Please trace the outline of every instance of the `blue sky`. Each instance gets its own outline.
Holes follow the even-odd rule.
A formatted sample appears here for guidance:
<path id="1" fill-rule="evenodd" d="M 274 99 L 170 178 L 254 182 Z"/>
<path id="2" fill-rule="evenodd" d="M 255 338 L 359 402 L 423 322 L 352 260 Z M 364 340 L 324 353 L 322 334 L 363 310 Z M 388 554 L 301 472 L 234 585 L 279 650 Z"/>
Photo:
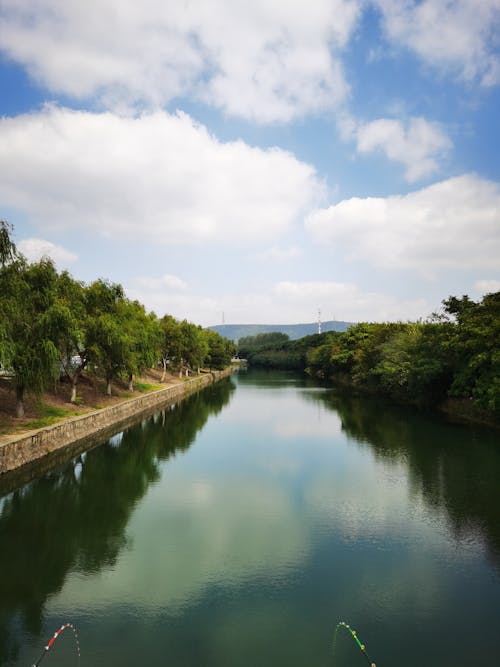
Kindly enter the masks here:
<path id="1" fill-rule="evenodd" d="M 16 243 L 28 258 L 35 260 L 46 253 L 77 278 L 88 282 L 101 276 L 124 285 L 126 292 L 160 315 L 167 313 L 205 325 L 225 323 L 285 323 L 315 321 L 319 307 L 324 320 L 404 320 L 429 316 L 448 295 L 469 294 L 473 299 L 500 288 L 500 0 L 254 0 L 143 1 L 127 0 L 1 0 L 0 17 L 0 216 L 14 225 Z"/>

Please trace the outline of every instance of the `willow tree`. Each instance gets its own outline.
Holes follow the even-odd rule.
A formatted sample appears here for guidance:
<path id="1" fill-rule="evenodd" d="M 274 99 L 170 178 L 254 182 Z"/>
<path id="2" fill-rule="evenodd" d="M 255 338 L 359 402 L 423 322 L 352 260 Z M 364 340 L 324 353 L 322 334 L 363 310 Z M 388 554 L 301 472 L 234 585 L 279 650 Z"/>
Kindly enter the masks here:
<path id="1" fill-rule="evenodd" d="M 204 334 L 203 328 L 184 319 L 180 324 L 181 331 L 182 359 L 188 368 L 199 370 L 200 367 L 204 362 L 207 356 L 209 348 L 208 342 Z"/>
<path id="2" fill-rule="evenodd" d="M 35 393 L 39 396 L 58 375 L 58 358 L 57 349 L 51 333 L 51 324 L 52 310 L 56 301 L 57 273 L 53 264 L 48 258 L 29 265 L 22 256 L 17 256 L 7 264 L 3 263 L 0 272 L 0 306 L 2 314 L 1 334 L 3 342 L 1 346 L 2 360 L 13 373 L 13 383 L 16 393 L 16 416 L 23 417 L 25 413 L 25 392 Z"/>
<path id="3" fill-rule="evenodd" d="M 12 227 L 8 222 L 0 219 L 0 364 L 7 365 L 11 354 L 11 349 L 9 331 L 9 302 L 11 287 L 10 283 L 12 271 L 7 268 L 17 259 L 17 249 L 11 237 Z"/>
<path id="4" fill-rule="evenodd" d="M 137 301 L 131 301 L 125 300 L 121 305 L 121 318 L 130 341 L 131 348 L 126 356 L 125 366 L 128 378 L 129 391 L 133 391 L 133 377 L 141 373 L 146 369 L 150 368 L 156 363 L 160 354 L 162 334 L 158 319 L 154 313 L 147 314 L 144 306 Z"/>
<path id="5" fill-rule="evenodd" d="M 11 237 L 13 226 L 6 221 L 0 219 L 0 268 L 4 267 L 8 264 L 16 260 L 18 256 L 17 249 L 15 244 Z"/>
<path id="6" fill-rule="evenodd" d="M 89 313 L 87 301 L 87 289 L 83 283 L 74 279 L 68 272 L 64 271 L 59 277 L 57 288 L 57 303 L 54 308 L 52 320 L 53 336 L 57 343 L 60 366 L 71 382 L 71 391 L 70 402 L 75 403 L 77 399 L 77 387 L 81 376 L 91 359 L 91 351 L 88 344 L 88 335 Z"/>
<path id="7" fill-rule="evenodd" d="M 233 341 L 222 336 L 216 331 L 209 329 L 205 329 L 203 333 L 208 344 L 208 352 L 205 361 L 209 368 L 218 369 L 223 369 L 229 365 L 236 352 L 236 346 Z"/>
<path id="8" fill-rule="evenodd" d="M 130 365 L 132 342 L 126 326 L 125 313 L 123 306 L 125 299 L 123 286 L 102 280 L 97 280 L 87 287 L 88 324 L 87 335 L 87 341 L 89 352 L 93 366 L 104 378 L 106 383 L 106 393 L 111 396 L 112 390 L 112 381 L 125 372 Z"/>
<path id="9" fill-rule="evenodd" d="M 168 363 L 181 366 L 182 362 L 182 333 L 180 323 L 171 315 L 166 314 L 160 321 L 161 336 L 160 341 L 160 355 L 163 366 L 163 373 L 160 381 L 164 381 Z"/>

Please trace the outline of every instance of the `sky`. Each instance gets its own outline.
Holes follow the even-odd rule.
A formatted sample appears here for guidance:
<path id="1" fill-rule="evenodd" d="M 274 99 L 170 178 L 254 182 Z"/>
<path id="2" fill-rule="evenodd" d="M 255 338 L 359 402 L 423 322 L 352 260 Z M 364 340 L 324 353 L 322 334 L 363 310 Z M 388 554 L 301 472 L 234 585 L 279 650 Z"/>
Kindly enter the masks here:
<path id="1" fill-rule="evenodd" d="M 500 288 L 500 0 L 126 0 L 0 0 L 0 218 L 12 223 L 17 247 L 33 262 L 46 255 L 86 284 L 100 277 L 123 285 L 129 298 L 138 300 L 160 317 L 166 313 L 200 324 L 291 323 L 321 320 L 382 321 L 424 319 L 440 309 L 443 298 L 467 294 L 475 300 Z"/>

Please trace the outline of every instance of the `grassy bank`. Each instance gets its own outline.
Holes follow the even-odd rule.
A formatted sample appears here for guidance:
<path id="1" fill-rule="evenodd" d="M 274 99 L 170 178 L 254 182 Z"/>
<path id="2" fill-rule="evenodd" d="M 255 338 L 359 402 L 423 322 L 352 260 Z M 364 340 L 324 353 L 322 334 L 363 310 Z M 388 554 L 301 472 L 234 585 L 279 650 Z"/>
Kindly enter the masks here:
<path id="1" fill-rule="evenodd" d="M 15 393 L 9 380 L 5 378 L 0 378 L 0 442 L 13 435 L 18 435 L 31 430 L 47 427 L 68 418 L 84 414 L 94 410 L 110 406 L 138 395 L 158 390 L 182 382 L 176 374 L 167 374 L 165 379 L 161 382 L 162 372 L 152 369 L 136 379 L 133 392 L 129 391 L 128 383 L 122 382 L 114 382 L 111 396 L 106 395 L 104 383 L 94 378 L 84 375 L 79 384 L 76 404 L 69 403 L 71 388 L 68 383 L 62 382 L 39 397 L 33 396 L 28 396 L 25 407 L 25 415 L 22 419 L 15 417 Z"/>

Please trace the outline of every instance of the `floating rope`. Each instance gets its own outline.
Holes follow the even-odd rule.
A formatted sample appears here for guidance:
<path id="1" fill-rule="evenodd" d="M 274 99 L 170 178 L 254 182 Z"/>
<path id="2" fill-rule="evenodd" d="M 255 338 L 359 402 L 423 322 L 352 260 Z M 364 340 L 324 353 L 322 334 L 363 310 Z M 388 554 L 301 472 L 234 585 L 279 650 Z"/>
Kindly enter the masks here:
<path id="1" fill-rule="evenodd" d="M 80 649 L 78 637 L 75 627 L 70 623 L 66 623 L 61 626 L 55 633 L 48 642 L 38 660 L 34 663 L 32 667 L 38 667 L 55 642 L 62 633 L 66 628 L 70 628 L 72 631 L 75 639 L 77 651 L 78 659 L 78 666 L 80 663 Z"/>
<path id="2" fill-rule="evenodd" d="M 335 630 L 333 642 L 333 654 L 335 654 L 336 643 L 337 639 L 337 635 L 340 628 L 345 628 L 350 634 L 355 641 L 358 647 L 366 659 L 370 667 L 376 667 L 375 663 L 370 659 L 366 651 L 365 645 L 361 642 L 357 635 L 356 631 L 347 624 L 342 621 L 337 624 Z"/>

